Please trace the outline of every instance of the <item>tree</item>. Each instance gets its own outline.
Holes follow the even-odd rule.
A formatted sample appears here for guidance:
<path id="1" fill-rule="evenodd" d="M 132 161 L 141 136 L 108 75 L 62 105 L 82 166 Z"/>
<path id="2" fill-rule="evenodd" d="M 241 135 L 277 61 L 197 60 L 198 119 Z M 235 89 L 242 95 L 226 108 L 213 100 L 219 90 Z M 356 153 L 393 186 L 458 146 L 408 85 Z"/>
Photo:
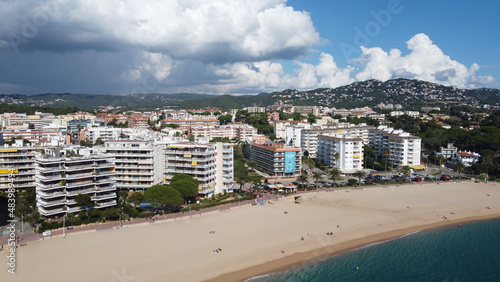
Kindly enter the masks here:
<path id="1" fill-rule="evenodd" d="M 187 199 L 196 197 L 198 194 L 199 181 L 191 176 L 185 174 L 179 173 L 181 174 L 177 174 L 170 180 L 170 184 L 169 186 L 175 189 L 180 192 L 180 193 L 184 198 L 186 201 Z"/>
<path id="2" fill-rule="evenodd" d="M 142 202 L 144 199 L 144 193 L 140 192 L 135 192 L 126 198 L 126 202 L 129 203 Z"/>
<path id="3" fill-rule="evenodd" d="M 408 178 L 411 173 L 411 168 L 408 166 L 403 166 L 401 170 L 402 170 L 402 172 L 406 179 L 407 178 Z"/>
<path id="4" fill-rule="evenodd" d="M 314 171 L 312 176 L 316 185 L 317 187 L 318 185 L 318 183 L 321 179 L 322 181 L 322 173 L 318 171 Z"/>
<path id="5" fill-rule="evenodd" d="M 259 164 L 255 161 L 251 160 L 246 162 L 247 168 L 248 166 L 253 173 L 255 170 L 255 168 L 259 167 Z"/>
<path id="6" fill-rule="evenodd" d="M 358 185 L 362 184 L 361 183 L 361 178 L 362 178 L 366 177 L 366 175 L 365 171 L 361 170 L 359 170 L 355 172 L 354 175 L 358 177 Z"/>
<path id="7" fill-rule="evenodd" d="M 374 156 L 372 155 L 376 152 L 375 151 L 371 146 L 367 145 L 363 145 L 364 158 L 365 164 L 365 170 L 367 167 L 367 157 L 370 156 Z"/>
<path id="8" fill-rule="evenodd" d="M 91 197 L 87 194 L 79 194 L 75 197 L 75 201 L 78 206 L 83 206 L 85 211 L 86 216 L 88 219 L 88 210 L 89 206 L 92 206 L 92 202 Z"/>
<path id="9" fill-rule="evenodd" d="M 384 170 L 386 173 L 387 169 L 387 165 L 388 159 L 391 155 L 391 150 L 390 152 L 389 148 L 384 148 L 383 151 L 383 155 L 385 158 L 385 168 Z"/>
<path id="10" fill-rule="evenodd" d="M 296 181 L 301 184 L 303 185 L 307 183 L 308 182 L 308 178 L 307 174 L 303 173 L 298 176 L 297 177 Z"/>
<path id="11" fill-rule="evenodd" d="M 100 146 L 104 145 L 104 141 L 100 138 L 97 138 L 94 144 L 96 146 Z"/>
<path id="12" fill-rule="evenodd" d="M 333 185 L 335 188 L 336 184 L 336 180 L 340 178 L 340 169 L 338 167 L 334 167 L 329 171 L 330 179 L 334 180 L 333 181 Z"/>
<path id="13" fill-rule="evenodd" d="M 260 185 L 262 182 L 263 176 L 259 174 L 254 172 L 250 172 L 248 175 L 248 180 L 255 186 Z"/>
<path id="14" fill-rule="evenodd" d="M 436 160 L 439 165 L 439 166 L 443 166 L 445 164 L 446 160 L 444 156 L 443 155 L 439 155 L 436 159 Z"/>
<path id="15" fill-rule="evenodd" d="M 148 188 L 144 193 L 144 200 L 155 203 L 160 204 L 162 207 L 169 206 L 179 207 L 184 201 L 182 194 L 178 191 L 172 187 L 167 186 L 163 185 L 155 185 Z"/>
<path id="16" fill-rule="evenodd" d="M 338 152 L 334 154 L 335 162 L 335 167 L 339 168 L 337 167 L 339 167 L 339 163 L 340 155 Z"/>
<path id="17" fill-rule="evenodd" d="M 75 197 L 75 201 L 78 206 L 90 206 L 92 202 L 91 197 L 87 194 L 79 194 Z"/>
<path id="18" fill-rule="evenodd" d="M 464 163 L 460 162 L 459 161 L 456 165 L 455 169 L 459 172 L 459 178 L 461 181 L 461 176 L 464 170 L 465 170 L 465 166 Z"/>
<path id="19" fill-rule="evenodd" d="M 231 122 L 233 117 L 232 116 L 231 114 L 227 114 L 225 115 L 221 115 L 218 117 L 218 121 L 219 120 L 221 125 L 223 125 Z"/>

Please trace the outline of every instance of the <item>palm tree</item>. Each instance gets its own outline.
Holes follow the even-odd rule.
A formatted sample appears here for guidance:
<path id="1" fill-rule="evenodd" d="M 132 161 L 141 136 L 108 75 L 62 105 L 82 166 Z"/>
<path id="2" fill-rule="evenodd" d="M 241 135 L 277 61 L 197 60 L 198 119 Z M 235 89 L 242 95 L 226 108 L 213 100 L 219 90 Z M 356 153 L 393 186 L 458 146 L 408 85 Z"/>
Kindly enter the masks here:
<path id="1" fill-rule="evenodd" d="M 461 181 L 461 175 L 464 170 L 465 170 L 465 166 L 463 162 L 458 162 L 456 165 L 456 169 L 459 173 L 459 178 Z"/>
<path id="2" fill-rule="evenodd" d="M 402 169 L 403 176 L 404 174 L 406 178 L 411 174 L 411 168 L 408 166 L 403 166 Z"/>
<path id="3" fill-rule="evenodd" d="M 340 159 L 340 155 L 339 153 L 335 153 L 334 155 L 335 161 L 335 167 L 337 167 L 338 169 L 339 165 L 338 160 Z"/>
<path id="4" fill-rule="evenodd" d="M 385 164 L 385 171 L 384 169 L 385 173 L 387 170 L 387 166 L 388 158 L 391 154 L 391 152 L 389 148 L 384 148 L 383 151 L 383 155 L 385 158 L 386 159 Z"/>
<path id="5" fill-rule="evenodd" d="M 446 160 L 444 156 L 443 155 L 439 155 L 437 158 L 437 163 L 438 161 L 439 166 L 443 166 Z"/>
<path id="6" fill-rule="evenodd" d="M 296 181 L 299 183 L 304 184 L 308 182 L 308 178 L 307 174 L 303 173 L 302 173 L 298 176 L 297 177 Z"/>
<path id="7" fill-rule="evenodd" d="M 333 187 L 337 186 L 336 185 L 336 181 L 339 177 L 340 179 L 340 169 L 338 167 L 334 167 L 329 171 L 330 177 L 331 180 L 332 178 L 333 182 Z"/>
<path id="8" fill-rule="evenodd" d="M 322 181 L 322 173 L 318 171 L 314 171 L 312 176 L 316 185 L 317 187 L 318 185 L 318 183 L 321 179 Z"/>
<path id="9" fill-rule="evenodd" d="M 358 185 L 362 184 L 361 183 L 361 178 L 362 178 L 366 177 L 366 175 L 365 171 L 361 170 L 359 170 L 355 172 L 354 175 L 358 177 Z"/>

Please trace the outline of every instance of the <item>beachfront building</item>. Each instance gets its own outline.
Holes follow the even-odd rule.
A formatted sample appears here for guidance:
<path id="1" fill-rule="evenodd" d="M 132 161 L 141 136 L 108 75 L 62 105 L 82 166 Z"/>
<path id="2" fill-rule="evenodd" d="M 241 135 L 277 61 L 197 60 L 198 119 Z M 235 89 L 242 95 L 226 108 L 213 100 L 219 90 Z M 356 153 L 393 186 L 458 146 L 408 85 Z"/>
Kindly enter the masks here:
<path id="1" fill-rule="evenodd" d="M 370 130 L 369 144 L 374 150 L 379 157 L 383 157 L 385 148 L 389 150 L 388 160 L 400 167 L 403 166 L 409 166 L 418 169 L 424 168 L 420 165 L 421 145 L 421 138 L 412 135 L 401 130 L 396 130 L 392 128 L 383 126 L 379 126 L 378 128 Z"/>
<path id="2" fill-rule="evenodd" d="M 191 176 L 199 181 L 198 191 L 200 196 L 206 197 L 225 192 L 231 192 L 233 189 L 234 176 L 233 159 L 233 148 L 232 144 L 219 142 L 215 143 L 206 143 L 202 144 L 193 142 L 183 142 L 174 144 L 167 145 L 166 158 L 167 162 L 166 177 L 166 185 L 177 174 L 181 173 Z"/>
<path id="3" fill-rule="evenodd" d="M 139 190 L 144 190 L 152 186 L 163 182 L 165 174 L 165 146 L 158 144 L 154 144 L 154 142 L 149 140 L 111 140 L 105 142 L 105 148 L 106 154 L 114 158 L 116 166 L 116 180 L 118 189 Z"/>
<path id="4" fill-rule="evenodd" d="M 11 187 L 18 189 L 35 188 L 35 148 L 29 147 L 4 147 L 0 149 L 0 191 L 5 191 Z"/>
<path id="5" fill-rule="evenodd" d="M 462 163 L 467 167 L 468 167 L 478 162 L 481 156 L 477 153 L 468 151 L 457 151 L 450 159 L 450 164 L 454 167 L 457 163 L 461 162 Z"/>
<path id="6" fill-rule="evenodd" d="M 300 147 L 302 148 L 303 152 L 307 151 L 311 157 L 315 158 L 317 157 L 318 135 L 325 135 L 342 134 L 354 137 L 361 138 L 366 145 L 369 141 L 369 130 L 374 129 L 373 126 L 360 125 L 346 124 L 337 124 L 339 125 L 324 127 L 316 127 L 308 129 L 306 128 L 301 130 L 300 143 Z"/>
<path id="7" fill-rule="evenodd" d="M 343 173 L 354 173 L 359 170 L 363 169 L 363 138 L 354 137 L 344 134 L 335 134 L 330 136 L 326 135 L 322 135 L 318 136 L 317 159 L 322 162 L 327 166 L 332 167 L 336 167 Z"/>
<path id="8" fill-rule="evenodd" d="M 114 159 L 107 156 L 69 157 L 60 157 L 58 153 L 53 156 L 45 155 L 37 157 L 35 166 L 36 184 L 36 197 L 38 210 L 41 215 L 48 217 L 58 216 L 67 213 L 79 212 L 88 208 L 106 208 L 116 205 L 116 187 Z M 89 195 L 91 200 L 91 206 L 87 207 L 78 205 L 75 199 L 79 194 L 84 195 Z"/>
<path id="9" fill-rule="evenodd" d="M 301 173 L 301 149 L 298 147 L 290 147 L 285 145 L 284 143 L 268 140 L 261 144 L 255 142 L 251 144 L 250 151 L 250 159 L 258 164 L 259 170 L 272 177 L 287 178 L 294 178 Z"/>

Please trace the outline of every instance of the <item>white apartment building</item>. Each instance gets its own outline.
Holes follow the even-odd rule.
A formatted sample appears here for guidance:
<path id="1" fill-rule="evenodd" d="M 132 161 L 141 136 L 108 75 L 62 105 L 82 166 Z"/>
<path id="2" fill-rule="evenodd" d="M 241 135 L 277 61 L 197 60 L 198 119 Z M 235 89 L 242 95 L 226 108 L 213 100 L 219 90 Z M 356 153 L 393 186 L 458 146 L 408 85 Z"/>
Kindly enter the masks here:
<path id="1" fill-rule="evenodd" d="M 167 161 L 166 180 L 168 185 L 170 179 L 178 173 L 182 173 L 191 176 L 199 181 L 199 194 L 203 196 L 209 196 L 220 193 L 232 191 L 234 179 L 233 156 L 233 149 L 231 144 L 218 142 L 212 143 L 199 144 L 192 142 L 186 142 L 182 143 L 172 144 L 167 146 Z"/>
<path id="2" fill-rule="evenodd" d="M 285 139 L 286 137 L 286 127 L 290 126 L 301 127 L 305 127 L 309 124 L 308 123 L 303 121 L 294 121 L 286 120 L 283 120 L 279 121 L 275 121 L 273 125 L 274 125 L 274 133 L 277 139 Z"/>
<path id="3" fill-rule="evenodd" d="M 224 138 L 234 139 L 238 142 L 244 142 L 247 138 L 251 138 L 252 136 L 258 134 L 257 129 L 247 124 L 241 123 L 232 123 L 225 125 L 219 125 L 215 126 L 211 125 L 197 125 L 191 126 L 190 130 L 192 135 L 196 137 L 202 137 L 210 140 L 217 137 Z"/>
<path id="4" fill-rule="evenodd" d="M 378 156 L 382 156 L 385 148 L 389 149 L 390 153 L 389 160 L 398 166 L 409 166 L 418 167 L 420 166 L 421 144 L 421 138 L 414 136 L 409 133 L 384 126 L 379 126 L 378 128 L 370 130 L 370 138 L 369 144 L 375 151 Z"/>
<path id="5" fill-rule="evenodd" d="M 165 170 L 165 146 L 160 144 L 156 144 L 152 141 L 136 140 L 112 140 L 105 142 L 105 148 L 106 154 L 114 158 L 116 166 L 116 184 L 118 189 L 139 190 L 144 190 L 150 187 L 164 182 Z"/>
<path id="6" fill-rule="evenodd" d="M 116 190 L 115 169 L 114 160 L 107 156 L 75 157 L 65 158 L 45 155 L 37 158 L 35 166 L 36 180 L 36 190 L 37 206 L 41 215 L 49 217 L 61 215 L 67 213 L 79 212 L 87 208 L 76 204 L 75 197 L 80 194 L 90 196 L 92 203 L 92 208 L 104 208 L 116 205 Z"/>
<path id="7" fill-rule="evenodd" d="M 116 140 L 118 140 L 120 136 L 123 131 L 124 130 L 120 128 L 106 127 L 90 127 L 85 130 L 85 136 L 86 140 L 95 143 L 98 138 L 99 138 L 103 141 Z"/>
<path id="8" fill-rule="evenodd" d="M 11 187 L 18 189 L 35 188 L 35 148 L 29 147 L 4 147 L 0 149 L 0 191 L 4 191 Z"/>
<path id="9" fill-rule="evenodd" d="M 296 145 L 301 147 L 304 152 L 307 151 L 311 157 L 315 158 L 317 154 L 318 138 L 319 135 L 344 134 L 353 137 L 361 138 L 366 145 L 369 141 L 369 130 L 375 128 L 371 126 L 362 125 L 344 124 L 334 126 L 326 127 L 316 127 L 309 129 L 302 129 L 300 132 L 300 143 Z"/>
<path id="10" fill-rule="evenodd" d="M 349 136 L 344 134 L 334 134 L 330 136 L 324 135 L 318 136 L 318 141 L 317 158 L 329 167 L 337 167 L 343 173 L 354 173 L 359 170 L 363 169 L 364 154 L 363 145 L 363 139 Z M 338 156 L 338 159 L 335 157 Z"/>

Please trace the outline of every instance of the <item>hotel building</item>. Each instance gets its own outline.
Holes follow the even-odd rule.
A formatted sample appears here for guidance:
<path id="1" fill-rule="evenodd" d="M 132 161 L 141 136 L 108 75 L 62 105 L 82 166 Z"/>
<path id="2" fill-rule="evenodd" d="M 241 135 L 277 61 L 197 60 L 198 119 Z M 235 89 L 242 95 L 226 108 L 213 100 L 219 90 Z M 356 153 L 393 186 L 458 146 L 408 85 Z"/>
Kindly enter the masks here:
<path id="1" fill-rule="evenodd" d="M 281 143 L 276 143 L 270 140 L 262 144 L 252 143 L 250 150 L 250 158 L 258 164 L 261 171 L 271 176 L 283 178 L 293 178 L 300 174 L 301 168 L 301 149 L 297 147 L 288 147 Z"/>

